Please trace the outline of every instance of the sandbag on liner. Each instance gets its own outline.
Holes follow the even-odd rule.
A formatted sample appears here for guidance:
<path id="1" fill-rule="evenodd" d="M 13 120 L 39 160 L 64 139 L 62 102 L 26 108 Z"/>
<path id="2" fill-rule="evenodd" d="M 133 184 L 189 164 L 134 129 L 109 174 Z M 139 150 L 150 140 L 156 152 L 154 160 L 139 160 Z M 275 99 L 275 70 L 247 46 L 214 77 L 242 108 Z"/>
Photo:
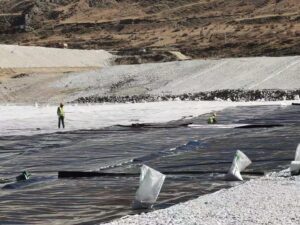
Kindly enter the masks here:
<path id="1" fill-rule="evenodd" d="M 242 152 L 239 150 L 237 150 L 231 166 L 226 176 L 226 180 L 235 180 L 242 181 L 243 179 L 240 173 L 252 163 L 250 159 Z"/>
<path id="2" fill-rule="evenodd" d="M 165 175 L 145 165 L 141 166 L 140 184 L 135 196 L 135 199 L 132 206 L 133 209 L 147 208 L 151 208 L 156 201 L 160 192 L 160 191 L 165 179 Z"/>
<path id="3" fill-rule="evenodd" d="M 295 155 L 295 160 L 293 161 L 300 161 L 300 144 L 298 144 Z"/>
<path id="4" fill-rule="evenodd" d="M 295 160 L 291 162 L 290 169 L 291 175 L 300 175 L 300 144 L 298 144 L 295 155 Z"/>

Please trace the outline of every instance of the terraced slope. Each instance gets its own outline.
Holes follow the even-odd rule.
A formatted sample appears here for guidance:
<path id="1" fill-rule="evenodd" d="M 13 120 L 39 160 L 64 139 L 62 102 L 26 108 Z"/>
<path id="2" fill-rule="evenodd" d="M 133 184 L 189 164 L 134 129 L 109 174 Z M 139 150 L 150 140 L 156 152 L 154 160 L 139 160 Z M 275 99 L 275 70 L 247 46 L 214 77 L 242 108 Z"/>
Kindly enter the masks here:
<path id="1" fill-rule="evenodd" d="M 55 46 L 61 46 L 66 42 L 70 48 L 95 48 L 116 51 L 123 55 L 132 56 L 120 63 L 137 63 L 159 61 L 168 61 L 177 59 L 168 51 L 179 51 L 189 57 L 196 58 L 212 58 L 250 56 L 260 56 L 264 55 L 271 56 L 296 55 L 300 53 L 300 2 L 296 0 L 164 0 L 62 0 L 51 1 L 30 0 L 0 0 L 0 43 L 18 43 L 28 45 Z M 143 56 L 141 60 L 134 55 Z"/>

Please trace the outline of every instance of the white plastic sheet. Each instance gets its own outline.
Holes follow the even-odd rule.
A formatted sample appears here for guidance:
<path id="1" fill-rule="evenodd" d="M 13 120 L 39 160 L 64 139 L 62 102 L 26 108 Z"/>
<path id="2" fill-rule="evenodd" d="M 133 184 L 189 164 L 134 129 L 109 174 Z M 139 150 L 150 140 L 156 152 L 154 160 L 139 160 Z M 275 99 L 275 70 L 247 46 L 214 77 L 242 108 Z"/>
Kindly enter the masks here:
<path id="1" fill-rule="evenodd" d="M 241 172 L 247 168 L 252 162 L 251 161 L 244 153 L 239 150 L 237 150 L 231 166 L 231 167 L 228 172 L 226 178 L 228 180 L 237 180 L 242 181 L 243 179 L 240 173 Z"/>
<path id="2" fill-rule="evenodd" d="M 144 164 L 141 168 L 140 183 L 139 187 L 136 193 L 135 199 L 133 203 L 133 207 L 134 209 L 143 208 L 151 208 L 156 201 L 157 199 L 165 179 L 165 175 L 145 165 Z"/>

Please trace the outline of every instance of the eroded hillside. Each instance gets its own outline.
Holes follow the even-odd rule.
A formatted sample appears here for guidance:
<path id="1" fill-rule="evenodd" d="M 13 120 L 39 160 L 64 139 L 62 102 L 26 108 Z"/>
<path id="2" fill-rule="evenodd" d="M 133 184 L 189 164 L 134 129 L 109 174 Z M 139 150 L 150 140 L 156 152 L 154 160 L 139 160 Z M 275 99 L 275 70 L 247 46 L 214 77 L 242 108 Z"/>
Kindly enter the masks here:
<path id="1" fill-rule="evenodd" d="M 174 60 L 174 55 L 168 53 L 173 49 L 193 58 L 211 58 L 268 55 L 268 56 L 295 55 L 300 54 L 300 0 L 163 0 L 43 0 L 0 0 L 0 25 L 1 29 L 0 38 L 0 43 L 48 46 L 61 46 L 66 42 L 69 48 L 102 49 L 116 51 L 120 54 L 133 56 L 126 62 L 137 63 L 152 61 L 167 61 Z M 133 55 L 144 55 L 142 60 Z"/>

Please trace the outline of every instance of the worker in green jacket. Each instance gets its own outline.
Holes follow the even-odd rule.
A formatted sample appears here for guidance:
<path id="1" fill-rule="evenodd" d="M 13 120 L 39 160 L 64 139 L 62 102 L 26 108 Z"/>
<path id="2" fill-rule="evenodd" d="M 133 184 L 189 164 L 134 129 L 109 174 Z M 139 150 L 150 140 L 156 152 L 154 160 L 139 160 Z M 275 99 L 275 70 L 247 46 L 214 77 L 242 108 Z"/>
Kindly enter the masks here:
<path id="1" fill-rule="evenodd" d="M 208 119 L 208 124 L 213 124 L 217 123 L 216 114 L 217 113 L 213 113 Z"/>
<path id="2" fill-rule="evenodd" d="M 17 182 L 18 181 L 22 181 L 27 180 L 30 178 L 31 174 L 26 171 L 23 171 L 20 175 L 16 177 Z"/>
<path id="3" fill-rule="evenodd" d="M 60 124 L 62 124 L 63 128 L 65 128 L 64 119 L 65 113 L 64 115 L 64 110 L 63 106 L 64 107 L 63 103 L 60 103 L 60 105 L 57 109 L 58 121 L 58 128 L 60 128 Z"/>

